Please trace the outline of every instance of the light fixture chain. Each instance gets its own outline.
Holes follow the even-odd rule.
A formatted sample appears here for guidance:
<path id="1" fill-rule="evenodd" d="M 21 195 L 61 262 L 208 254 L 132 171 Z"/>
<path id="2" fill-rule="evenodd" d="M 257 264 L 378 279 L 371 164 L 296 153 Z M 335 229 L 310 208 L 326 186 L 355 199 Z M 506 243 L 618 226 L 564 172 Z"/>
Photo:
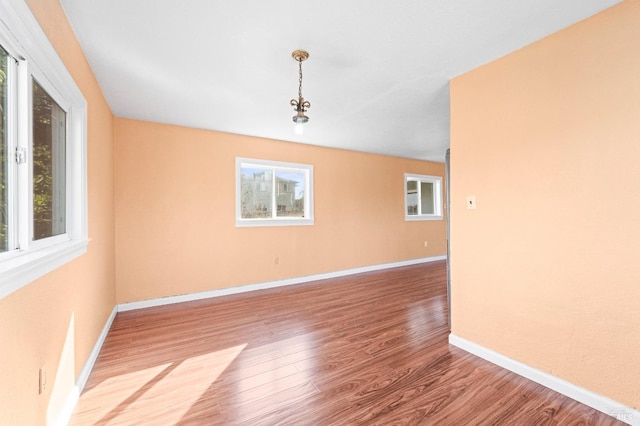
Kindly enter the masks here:
<path id="1" fill-rule="evenodd" d="M 302 72 L 302 59 L 299 59 L 299 99 L 302 99 L 302 77 L 303 79 Z"/>

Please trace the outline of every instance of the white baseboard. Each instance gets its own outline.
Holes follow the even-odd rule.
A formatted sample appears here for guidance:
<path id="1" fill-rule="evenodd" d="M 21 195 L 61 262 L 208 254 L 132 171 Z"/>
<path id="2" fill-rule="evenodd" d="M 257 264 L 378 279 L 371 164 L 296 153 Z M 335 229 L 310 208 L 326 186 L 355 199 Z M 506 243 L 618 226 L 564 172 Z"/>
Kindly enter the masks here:
<path id="1" fill-rule="evenodd" d="M 133 310 L 183 302 L 242 293 L 252 291 L 279 287 L 338 277 L 379 270 L 442 260 L 446 260 L 446 255 L 440 255 L 431 257 L 369 266 L 333 272 L 300 277 L 260 283 L 194 293 L 182 295 L 165 297 L 134 302 L 123 303 L 118 305 L 118 312 Z"/>
<path id="2" fill-rule="evenodd" d="M 92 350 L 79 375 L 74 386 L 66 399 L 62 409 L 58 415 L 55 426 L 66 426 L 70 420 L 81 393 L 84 388 L 106 338 L 109 330 L 115 318 L 117 311 L 117 305 L 112 311 L 105 324 Z"/>
<path id="3" fill-rule="evenodd" d="M 584 404 L 626 423 L 635 426 L 640 426 L 640 412 L 617 402 L 587 390 L 557 377 L 536 369 L 472 342 L 450 333 L 449 343 L 466 351 L 533 381 Z"/>

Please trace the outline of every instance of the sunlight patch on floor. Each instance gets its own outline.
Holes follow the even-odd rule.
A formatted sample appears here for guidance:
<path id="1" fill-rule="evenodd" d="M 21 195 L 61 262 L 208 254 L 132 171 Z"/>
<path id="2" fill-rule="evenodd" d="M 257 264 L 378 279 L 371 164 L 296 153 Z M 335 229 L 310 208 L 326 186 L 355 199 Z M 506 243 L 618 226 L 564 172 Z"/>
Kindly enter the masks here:
<path id="1" fill-rule="evenodd" d="M 224 371 L 248 344 L 243 344 L 221 350 L 156 365 L 108 378 L 85 393 L 94 402 L 92 407 L 82 404 L 82 396 L 76 413 L 79 424 L 93 423 L 106 424 L 125 424 L 140 418 L 140 413 L 147 412 L 150 418 L 160 419 L 167 424 L 176 424 L 207 391 Z M 129 411 L 136 411 L 135 417 L 128 418 Z"/>

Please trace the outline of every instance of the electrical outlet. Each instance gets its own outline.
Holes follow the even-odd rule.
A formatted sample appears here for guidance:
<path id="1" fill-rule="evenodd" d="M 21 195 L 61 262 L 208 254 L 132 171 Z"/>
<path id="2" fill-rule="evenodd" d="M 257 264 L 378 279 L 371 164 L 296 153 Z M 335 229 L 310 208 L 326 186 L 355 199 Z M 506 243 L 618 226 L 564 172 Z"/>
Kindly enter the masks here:
<path id="1" fill-rule="evenodd" d="M 428 247 L 428 241 L 424 241 L 424 247 Z"/>
<path id="2" fill-rule="evenodd" d="M 274 262 L 275 265 L 278 265 L 279 263 L 279 256 L 276 256 Z"/>
<path id="3" fill-rule="evenodd" d="M 46 390 L 47 384 L 47 374 L 46 365 L 43 365 L 39 370 L 39 394 L 43 394 Z"/>

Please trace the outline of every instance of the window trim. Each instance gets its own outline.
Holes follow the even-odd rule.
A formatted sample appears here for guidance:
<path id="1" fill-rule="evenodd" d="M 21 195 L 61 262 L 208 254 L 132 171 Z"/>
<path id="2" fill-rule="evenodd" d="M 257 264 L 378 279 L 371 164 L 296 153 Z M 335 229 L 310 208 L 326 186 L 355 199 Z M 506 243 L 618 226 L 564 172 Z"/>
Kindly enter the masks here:
<path id="1" fill-rule="evenodd" d="M 289 226 L 314 225 L 314 213 L 313 200 L 314 196 L 313 179 L 313 165 L 275 161 L 238 157 L 236 157 L 235 184 L 236 195 L 235 216 L 235 221 L 236 227 Z M 306 175 L 305 195 L 305 207 L 305 217 L 299 218 L 286 217 L 278 218 L 242 218 L 241 197 L 241 169 L 243 165 L 248 165 L 270 169 L 274 171 L 279 170 L 289 170 L 304 171 Z M 272 211 L 277 211 L 277 204 L 272 206 Z"/>
<path id="2" fill-rule="evenodd" d="M 18 85 L 30 84 L 34 77 L 67 112 L 67 131 L 66 158 L 69 163 L 67 167 L 67 228 L 63 238 L 53 238 L 46 244 L 35 244 L 31 239 L 31 225 L 24 212 L 30 212 L 29 195 L 22 192 L 13 196 L 20 204 L 20 227 L 17 238 L 20 249 L 0 254 L 0 299 L 67 263 L 87 251 L 88 241 L 86 139 L 87 103 L 78 87 L 25 2 L 21 0 L 0 0 L 0 42 L 7 52 L 18 60 L 17 75 Z M 31 151 L 31 120 L 30 113 L 31 103 L 21 96 L 17 101 L 17 147 L 27 147 L 27 152 Z M 29 175 L 29 167 L 17 167 L 18 180 L 25 180 L 25 173 Z"/>
<path id="3" fill-rule="evenodd" d="M 443 197 L 442 184 L 443 178 L 439 176 L 424 175 L 409 173 L 405 173 L 403 183 L 404 205 L 404 209 L 405 221 L 443 220 Z M 410 181 L 427 182 L 433 184 L 434 192 L 434 214 L 423 214 L 409 215 L 408 212 L 409 201 L 408 203 L 407 184 Z"/>

